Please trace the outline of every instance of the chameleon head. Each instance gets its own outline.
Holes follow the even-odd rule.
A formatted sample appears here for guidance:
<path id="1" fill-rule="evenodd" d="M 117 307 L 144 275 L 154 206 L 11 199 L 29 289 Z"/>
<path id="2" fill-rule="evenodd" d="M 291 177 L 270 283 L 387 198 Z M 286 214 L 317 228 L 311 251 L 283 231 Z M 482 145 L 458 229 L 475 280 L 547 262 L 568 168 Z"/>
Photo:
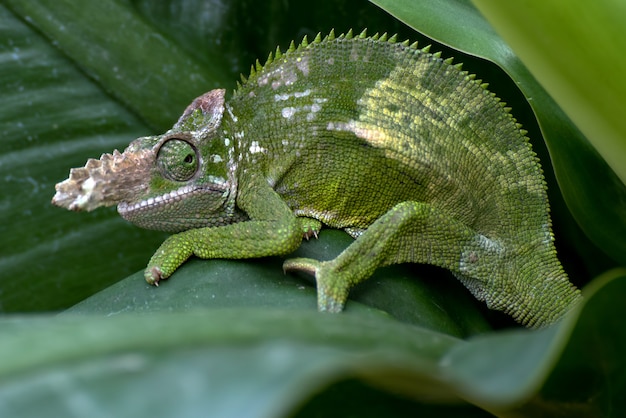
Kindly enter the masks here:
<path id="1" fill-rule="evenodd" d="M 234 211 L 234 183 L 228 167 L 229 155 L 229 142 L 221 134 L 221 123 L 224 110 L 224 90 L 213 90 L 197 98 L 185 111 L 174 127 L 162 135 L 137 138 L 121 153 L 117 150 L 110 154 L 103 154 L 100 159 L 89 159 L 84 167 L 71 169 L 69 178 L 56 185 L 56 193 L 51 203 L 75 211 L 89 211 L 102 206 L 118 205 L 118 212 L 127 220 L 145 228 L 176 232 L 188 229 L 229 223 Z"/>

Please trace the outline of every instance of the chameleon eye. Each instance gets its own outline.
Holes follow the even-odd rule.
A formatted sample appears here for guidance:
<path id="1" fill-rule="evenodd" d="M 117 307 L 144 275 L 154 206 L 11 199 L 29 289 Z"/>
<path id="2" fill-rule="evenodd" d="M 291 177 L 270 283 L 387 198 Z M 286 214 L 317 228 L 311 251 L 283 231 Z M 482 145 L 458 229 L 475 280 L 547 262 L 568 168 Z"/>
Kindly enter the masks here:
<path id="1" fill-rule="evenodd" d="M 187 181 L 198 171 L 198 160 L 197 153 L 194 147 L 186 141 L 178 139 L 170 139 L 162 145 L 158 152 L 157 159 L 157 165 L 165 177 L 175 181 Z"/>

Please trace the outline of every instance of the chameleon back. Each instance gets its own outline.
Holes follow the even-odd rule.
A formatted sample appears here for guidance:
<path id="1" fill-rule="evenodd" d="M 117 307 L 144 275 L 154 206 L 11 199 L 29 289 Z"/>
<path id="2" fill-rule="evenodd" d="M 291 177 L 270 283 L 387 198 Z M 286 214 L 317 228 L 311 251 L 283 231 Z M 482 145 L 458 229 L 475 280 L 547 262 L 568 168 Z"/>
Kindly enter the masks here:
<path id="1" fill-rule="evenodd" d="M 450 269 L 475 295 L 493 308 L 506 311 L 528 325 L 550 322 L 564 313 L 578 296 L 556 258 L 545 183 L 539 163 L 521 127 L 498 98 L 461 67 L 415 46 L 386 39 L 340 36 L 294 47 L 253 71 L 229 103 L 239 122 L 236 126 L 245 167 L 256 166 L 298 216 L 315 218 L 332 227 L 343 228 L 356 237 L 397 204 L 406 201 L 423 202 L 435 208 L 439 214 L 459 222 L 472 231 L 471 243 L 454 254 L 435 255 L 421 234 L 399 240 L 399 247 L 409 247 L 383 264 L 410 261 L 434 264 Z M 533 304 L 548 312 L 544 318 L 535 313 L 519 312 L 510 305 Z M 545 307 L 558 299 L 555 310 Z M 532 289 L 540 288 L 539 293 L 528 293 Z"/>
<path id="2" fill-rule="evenodd" d="M 517 239 L 527 243 L 528 236 L 519 232 L 532 231 L 538 241 L 551 240 L 546 188 L 538 161 L 520 127 L 501 102 L 481 84 L 450 61 L 411 46 L 384 40 L 339 37 L 331 42 L 315 42 L 274 59 L 261 70 L 253 74 L 229 103 L 237 117 L 244 159 L 258 166 L 298 215 L 313 216 L 334 227 L 364 228 L 397 203 L 410 199 L 432 203 L 482 234 L 514 244 Z M 356 208 L 361 201 L 366 207 Z"/>

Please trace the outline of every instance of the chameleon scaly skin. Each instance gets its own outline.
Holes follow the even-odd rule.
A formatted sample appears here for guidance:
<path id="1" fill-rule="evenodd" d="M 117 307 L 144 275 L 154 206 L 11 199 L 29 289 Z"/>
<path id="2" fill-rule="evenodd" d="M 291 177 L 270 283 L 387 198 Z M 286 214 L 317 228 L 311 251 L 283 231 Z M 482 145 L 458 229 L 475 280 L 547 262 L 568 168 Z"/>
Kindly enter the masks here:
<path id="1" fill-rule="evenodd" d="M 558 320 L 580 299 L 580 293 L 570 283 L 557 258 L 553 242 L 546 189 L 539 163 L 519 125 L 497 98 L 458 65 L 407 43 L 397 43 L 395 38 L 342 35 L 291 46 L 284 55 L 278 49 L 263 67 L 259 63 L 227 102 L 224 90 L 213 90 L 194 100 L 171 130 L 162 135 L 138 138 L 123 152 L 88 161 L 84 168 L 73 169 L 68 180 L 58 184 L 53 203 L 74 210 L 117 204 L 120 215 L 141 227 L 178 232 L 167 239 L 151 259 L 145 272 L 147 281 L 154 284 L 170 276 L 192 254 L 204 258 L 246 258 L 288 254 L 297 248 L 304 236 L 316 235 L 322 225 L 346 230 L 356 241 L 333 260 L 290 259 L 283 264 L 286 271 L 308 271 L 316 276 L 320 311 L 342 311 L 351 287 L 369 277 L 378 267 L 401 262 L 429 263 L 451 270 L 479 300 L 529 326 L 541 326 Z"/>

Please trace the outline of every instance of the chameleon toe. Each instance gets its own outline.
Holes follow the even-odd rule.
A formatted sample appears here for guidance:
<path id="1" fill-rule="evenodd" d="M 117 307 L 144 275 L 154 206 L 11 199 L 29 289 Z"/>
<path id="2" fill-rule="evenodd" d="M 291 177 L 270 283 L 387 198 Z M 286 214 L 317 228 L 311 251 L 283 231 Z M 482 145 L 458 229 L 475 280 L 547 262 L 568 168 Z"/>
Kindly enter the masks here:
<path id="1" fill-rule="evenodd" d="M 158 287 L 163 275 L 161 269 L 157 266 L 146 269 L 144 275 L 147 283 Z"/>
<path id="2" fill-rule="evenodd" d="M 285 273 L 290 272 L 301 272 L 306 273 L 315 277 L 318 274 L 316 274 L 322 263 L 317 260 L 305 258 L 294 258 L 286 260 L 283 264 L 283 270 Z"/>

